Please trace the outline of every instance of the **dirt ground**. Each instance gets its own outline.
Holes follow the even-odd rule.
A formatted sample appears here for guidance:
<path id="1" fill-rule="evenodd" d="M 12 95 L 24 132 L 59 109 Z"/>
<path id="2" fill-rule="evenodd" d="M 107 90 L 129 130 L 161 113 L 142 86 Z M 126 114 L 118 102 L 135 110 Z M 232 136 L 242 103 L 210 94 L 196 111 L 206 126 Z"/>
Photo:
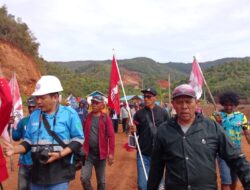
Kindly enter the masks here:
<path id="1" fill-rule="evenodd" d="M 136 158 L 135 160 L 136 150 L 131 151 L 127 151 L 124 147 L 124 145 L 127 141 L 127 136 L 121 132 L 121 125 L 119 128 L 119 132 L 116 136 L 115 164 L 111 166 L 107 166 L 106 171 L 107 171 L 106 176 L 106 190 L 133 190 L 137 189 L 136 178 L 137 174 L 136 169 Z M 17 167 L 18 160 L 18 156 L 14 156 L 14 163 L 15 167 L 13 172 L 10 172 L 10 158 L 7 159 L 9 170 L 10 178 L 3 183 L 5 190 L 17 190 L 17 181 L 18 165 Z M 80 177 L 80 172 L 78 171 L 76 175 L 76 179 L 70 183 L 70 190 L 75 190 L 82 189 L 81 184 L 79 179 Z M 239 105 L 239 110 L 246 114 L 246 115 L 250 121 L 250 105 Z M 243 151 L 247 156 L 248 160 L 250 160 L 250 150 L 249 146 L 243 137 Z M 205 115 L 210 115 L 213 109 L 211 105 L 207 106 L 203 106 Z M 96 189 L 95 174 L 93 173 L 92 181 L 94 185 L 94 189 Z M 238 182 L 237 190 L 243 190 L 242 185 Z M 219 176 L 218 178 L 218 185 L 219 183 Z"/>

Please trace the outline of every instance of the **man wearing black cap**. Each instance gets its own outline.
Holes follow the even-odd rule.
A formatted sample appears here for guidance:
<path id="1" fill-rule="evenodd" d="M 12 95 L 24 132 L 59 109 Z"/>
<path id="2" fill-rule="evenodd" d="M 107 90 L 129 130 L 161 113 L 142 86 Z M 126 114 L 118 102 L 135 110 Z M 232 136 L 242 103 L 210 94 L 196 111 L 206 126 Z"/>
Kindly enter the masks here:
<path id="1" fill-rule="evenodd" d="M 157 132 L 154 150 L 152 154 L 147 190 L 153 190 L 157 189 L 163 175 L 164 169 L 166 178 L 165 185 L 165 189 L 184 190 L 216 190 L 217 188 L 216 162 L 215 162 L 217 155 L 223 158 L 234 172 L 235 170 L 245 189 L 250 189 L 250 163 L 247 162 L 244 154 L 228 138 L 221 126 L 210 118 L 206 118 L 201 114 L 197 114 L 195 111 L 198 103 L 194 89 L 189 84 L 184 84 L 175 88 L 173 92 L 173 98 L 172 103 L 177 113 L 176 117 L 171 119 L 160 126 Z"/>
<path id="2" fill-rule="evenodd" d="M 31 152 L 30 150 L 29 152 L 24 154 L 20 154 L 19 160 L 19 164 L 18 183 L 18 190 L 25 190 L 30 189 L 30 179 L 32 163 Z M 18 141 L 22 139 L 24 139 L 28 122 L 29 122 L 30 116 L 28 116 L 19 121 L 17 125 L 17 129 L 13 128 L 12 135 L 12 137 L 14 141 Z M 29 115 L 33 112 L 36 107 L 35 97 L 30 97 L 27 101 Z"/>
<path id="3" fill-rule="evenodd" d="M 136 125 L 136 129 L 135 128 L 134 126 L 131 126 L 131 130 L 132 132 L 136 130 L 138 136 L 138 140 L 142 155 L 142 156 L 146 171 L 148 173 L 150 167 L 151 159 L 151 155 L 154 144 L 155 135 L 158 127 L 159 127 L 159 125 L 165 121 L 169 120 L 168 114 L 167 114 L 166 110 L 155 104 L 157 97 L 157 93 L 155 89 L 153 88 L 148 88 L 141 91 L 143 94 L 145 107 L 140 110 L 137 111 L 134 116 L 134 124 Z M 147 183 L 139 153 L 137 151 L 137 171 L 138 175 L 137 177 L 138 189 L 141 190 L 146 190 L 147 188 Z"/>

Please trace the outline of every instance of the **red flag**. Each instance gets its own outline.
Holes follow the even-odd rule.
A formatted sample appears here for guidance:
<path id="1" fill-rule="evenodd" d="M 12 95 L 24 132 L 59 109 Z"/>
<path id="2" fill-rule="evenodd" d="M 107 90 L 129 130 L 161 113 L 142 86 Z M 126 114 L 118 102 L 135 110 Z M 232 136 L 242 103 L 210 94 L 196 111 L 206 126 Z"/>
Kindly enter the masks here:
<path id="1" fill-rule="evenodd" d="M 15 128 L 17 127 L 17 123 L 23 118 L 23 114 L 22 101 L 19 90 L 19 87 L 16 79 L 16 75 L 14 73 L 13 75 L 10 81 L 9 80 L 9 85 L 12 97 L 13 104 L 12 111 L 12 116 L 15 116 L 15 120 L 13 126 Z M 5 131 L 4 129 L 2 136 L 7 140 L 10 141 L 10 138 L 7 130 L 8 128 L 9 127 L 5 127 Z"/>
<path id="2" fill-rule="evenodd" d="M 112 64 L 111 68 L 110 79 L 110 83 L 108 95 L 108 106 L 113 109 L 115 110 L 116 114 L 119 114 L 120 112 L 120 102 L 119 85 L 118 87 L 120 79 L 119 75 L 117 62 L 115 58 L 115 56 L 113 56 Z"/>
<path id="3" fill-rule="evenodd" d="M 203 75 L 200 67 L 195 57 L 194 58 L 192 65 L 192 69 L 190 77 L 189 83 L 194 89 L 195 90 L 197 99 L 199 99 L 201 97 L 202 93 L 203 79 Z"/>

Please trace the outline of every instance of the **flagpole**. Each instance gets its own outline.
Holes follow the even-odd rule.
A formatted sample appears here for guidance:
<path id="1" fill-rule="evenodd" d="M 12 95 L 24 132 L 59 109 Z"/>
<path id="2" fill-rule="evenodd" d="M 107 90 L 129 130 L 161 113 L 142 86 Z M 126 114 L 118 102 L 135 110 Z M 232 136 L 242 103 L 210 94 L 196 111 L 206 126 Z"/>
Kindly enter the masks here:
<path id="1" fill-rule="evenodd" d="M 12 86 L 13 84 L 12 93 L 12 102 L 14 102 L 15 98 L 15 86 L 16 88 L 15 80 L 13 80 Z M 14 160 L 13 156 L 10 156 L 10 166 L 12 173 L 14 170 Z M 13 131 L 13 127 L 12 125 L 14 124 L 10 124 L 9 126 L 10 128 L 10 132 L 9 130 L 10 134 L 10 141 L 11 145 L 13 143 L 12 136 Z M 12 108 L 12 116 L 14 116 L 14 106 L 15 106 L 13 103 Z M 13 78 L 17 76 L 15 76 L 15 70 L 13 73 L 13 77 L 12 75 Z M 14 121 L 15 123 L 15 119 L 14 117 Z"/>
<path id="2" fill-rule="evenodd" d="M 169 107 L 171 103 L 171 87 L 170 76 L 170 72 L 168 75 L 169 89 L 169 95 L 168 93 L 169 97 Z"/>
<path id="3" fill-rule="evenodd" d="M 115 59 L 115 63 L 118 73 L 122 89 L 125 99 L 126 105 L 127 110 L 129 110 L 128 113 L 130 121 L 130 123 L 134 126 L 133 120 L 131 115 L 130 110 L 128 105 L 128 101 L 127 100 L 125 91 L 122 79 L 120 73 L 119 68 L 117 63 L 115 54 L 115 50 L 113 48 L 113 54 Z M 142 163 L 143 168 L 146 180 L 147 182 L 148 178 L 144 162 L 142 156 L 140 148 L 136 134 L 136 132 L 133 132 L 134 137 L 135 139 L 139 154 L 140 158 L 140 159 Z"/>
<path id="4" fill-rule="evenodd" d="M 209 95 L 211 99 L 215 110 L 217 111 L 217 108 L 216 103 L 213 96 L 207 83 L 204 76 L 202 71 L 201 70 L 200 66 L 199 65 L 199 69 L 203 79 L 205 85 L 208 91 Z M 193 57 L 196 61 L 196 57 L 194 56 Z"/>

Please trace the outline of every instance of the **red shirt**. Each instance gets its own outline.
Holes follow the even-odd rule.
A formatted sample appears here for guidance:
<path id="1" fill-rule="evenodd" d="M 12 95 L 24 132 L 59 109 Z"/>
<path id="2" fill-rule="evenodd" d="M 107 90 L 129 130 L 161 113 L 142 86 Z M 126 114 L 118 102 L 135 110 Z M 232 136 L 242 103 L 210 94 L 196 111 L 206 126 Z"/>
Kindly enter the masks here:
<path id="1" fill-rule="evenodd" d="M 0 115 L 0 135 L 1 135 L 3 131 L 9 120 L 11 111 L 12 109 L 12 98 L 9 86 L 7 80 L 3 78 L 0 78 L 0 96 L 1 100 Z M 8 176 L 5 158 L 4 158 L 1 146 L 0 147 L 0 182 L 1 182 L 9 177 Z"/>
<path id="2" fill-rule="evenodd" d="M 99 144 L 100 160 L 107 159 L 105 158 L 109 155 L 114 155 L 115 143 L 115 136 L 111 118 L 107 115 L 105 117 L 104 113 L 101 113 L 98 124 L 98 140 Z M 83 126 L 84 134 L 85 138 L 83 146 L 86 154 L 87 156 L 89 152 L 89 139 L 91 123 L 92 113 L 89 113 L 87 117 L 84 125 Z M 106 120 L 106 124 L 104 123 Z"/>

